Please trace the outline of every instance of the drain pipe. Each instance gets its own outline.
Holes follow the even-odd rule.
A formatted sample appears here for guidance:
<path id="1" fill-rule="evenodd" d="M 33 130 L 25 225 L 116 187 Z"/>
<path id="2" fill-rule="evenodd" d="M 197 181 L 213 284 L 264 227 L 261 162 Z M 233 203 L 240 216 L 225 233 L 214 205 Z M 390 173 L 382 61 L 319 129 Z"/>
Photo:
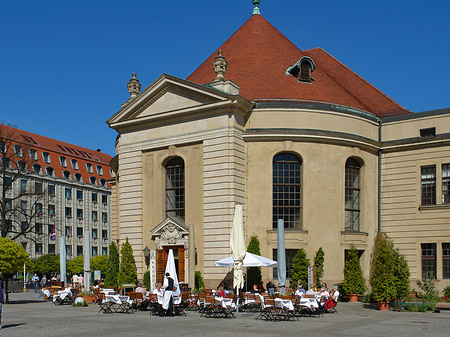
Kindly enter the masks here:
<path id="1" fill-rule="evenodd" d="M 380 147 L 379 146 L 378 155 L 378 233 L 381 233 L 381 172 L 382 152 L 382 121 L 380 117 L 379 122 L 379 130 L 378 134 Z"/>

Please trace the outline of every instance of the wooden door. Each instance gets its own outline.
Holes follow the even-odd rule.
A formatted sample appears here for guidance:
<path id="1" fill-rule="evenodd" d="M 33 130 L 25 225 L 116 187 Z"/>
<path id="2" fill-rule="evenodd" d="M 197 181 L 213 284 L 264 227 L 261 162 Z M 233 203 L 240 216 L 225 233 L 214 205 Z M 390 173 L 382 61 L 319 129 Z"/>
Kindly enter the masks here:
<path id="1" fill-rule="evenodd" d="M 164 278 L 164 274 L 166 266 L 169 249 L 173 249 L 174 253 L 175 263 L 177 270 L 178 282 L 185 282 L 185 249 L 182 247 L 172 247 L 168 246 L 163 249 L 157 249 L 156 260 L 156 278 L 157 282 L 163 284 Z"/>
<path id="2" fill-rule="evenodd" d="M 157 249 L 156 252 L 156 282 L 161 284 L 162 285 L 164 280 L 164 276 L 166 261 L 166 253 L 164 249 Z"/>

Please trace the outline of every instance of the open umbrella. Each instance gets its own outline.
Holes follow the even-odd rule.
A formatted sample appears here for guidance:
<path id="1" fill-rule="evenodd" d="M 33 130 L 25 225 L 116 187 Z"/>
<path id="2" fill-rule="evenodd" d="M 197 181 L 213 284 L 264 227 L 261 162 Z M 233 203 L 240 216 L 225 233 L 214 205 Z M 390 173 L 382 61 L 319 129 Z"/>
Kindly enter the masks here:
<path id="1" fill-rule="evenodd" d="M 286 272 L 285 249 L 284 226 L 284 219 L 278 219 L 277 224 L 277 258 L 278 264 L 277 271 L 277 275 L 281 294 L 285 294 L 286 290 L 285 286 L 286 278 Z"/>
<path id="2" fill-rule="evenodd" d="M 243 261 L 246 253 L 246 249 L 245 245 L 242 212 L 242 205 L 236 205 L 234 217 L 231 232 L 230 241 L 231 251 L 233 259 L 234 274 L 233 275 L 233 288 L 235 288 L 238 295 L 238 289 L 242 288 L 244 284 L 243 273 Z"/>
<path id="3" fill-rule="evenodd" d="M 275 267 L 277 266 L 277 262 L 267 258 L 254 254 L 247 252 L 243 260 L 243 267 Z M 222 267 L 232 267 L 234 264 L 234 260 L 232 256 L 225 258 L 215 262 L 215 266 Z"/>

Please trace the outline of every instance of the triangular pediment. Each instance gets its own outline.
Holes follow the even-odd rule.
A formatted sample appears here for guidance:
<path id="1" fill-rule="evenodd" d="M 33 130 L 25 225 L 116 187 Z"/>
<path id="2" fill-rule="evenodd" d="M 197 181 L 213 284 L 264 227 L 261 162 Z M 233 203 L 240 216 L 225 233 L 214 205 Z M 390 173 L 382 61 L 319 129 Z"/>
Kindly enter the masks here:
<path id="1" fill-rule="evenodd" d="M 154 241 L 157 238 L 168 242 L 169 243 L 174 243 L 185 236 L 188 236 L 189 230 L 182 219 L 177 217 L 171 217 L 169 216 L 163 221 L 152 229 L 150 232 Z"/>
<path id="2" fill-rule="evenodd" d="M 126 105 L 106 122 L 113 128 L 141 123 L 149 123 L 168 117 L 172 118 L 194 110 L 211 108 L 219 102 L 224 102 L 231 101 L 232 95 L 219 91 L 207 86 L 194 83 L 165 74 L 164 74 L 132 100 L 127 101 Z"/>

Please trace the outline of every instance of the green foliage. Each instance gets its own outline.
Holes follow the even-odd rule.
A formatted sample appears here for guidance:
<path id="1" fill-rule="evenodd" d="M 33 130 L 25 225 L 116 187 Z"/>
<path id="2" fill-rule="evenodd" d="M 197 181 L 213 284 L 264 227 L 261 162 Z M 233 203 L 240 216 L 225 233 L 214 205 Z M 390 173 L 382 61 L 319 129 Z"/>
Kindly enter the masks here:
<path id="1" fill-rule="evenodd" d="M 200 292 L 203 291 L 204 287 L 204 281 L 202 275 L 200 271 L 195 271 L 195 287 L 199 293 Z"/>
<path id="2" fill-rule="evenodd" d="M 394 273 L 395 279 L 396 297 L 400 299 L 406 298 L 410 293 L 410 273 L 409 269 L 408 264 L 404 255 L 400 254 L 398 250 L 395 250 L 394 253 L 395 260 Z"/>
<path id="3" fill-rule="evenodd" d="M 24 264 L 31 267 L 31 262 L 28 256 L 28 253 L 23 249 L 22 245 L 15 242 L 8 238 L 0 237 L 0 269 L 3 273 L 8 274 L 14 273 L 18 271 L 22 271 Z"/>
<path id="4" fill-rule="evenodd" d="M 247 270 L 247 284 L 249 289 L 246 290 L 252 289 L 254 283 L 255 284 L 259 284 L 262 278 L 261 273 L 261 267 L 249 267 Z M 246 251 L 257 255 L 261 255 L 260 250 L 260 244 L 257 236 L 252 236 L 249 243 Z"/>
<path id="5" fill-rule="evenodd" d="M 108 263 L 108 256 L 104 255 L 99 255 L 91 258 L 91 272 L 94 270 L 100 270 L 102 275 L 104 276 L 106 274 Z"/>
<path id="6" fill-rule="evenodd" d="M 443 291 L 444 297 L 450 298 L 450 286 L 447 286 Z"/>
<path id="7" fill-rule="evenodd" d="M 151 285 L 150 282 L 150 271 L 146 271 L 144 274 L 143 281 L 144 285 L 147 290 L 150 290 Z"/>
<path id="8" fill-rule="evenodd" d="M 308 273 L 308 268 L 310 264 L 310 260 L 307 257 L 306 253 L 303 249 L 299 249 L 296 254 L 293 260 L 291 271 L 291 280 L 290 284 L 295 286 L 297 284 L 298 280 L 301 280 L 307 287 Z"/>
<path id="9" fill-rule="evenodd" d="M 137 274 L 133 252 L 131 245 L 129 242 L 127 237 L 125 242 L 122 244 L 121 251 L 121 260 L 119 268 L 118 278 L 118 282 L 120 286 L 124 284 L 137 284 Z"/>
<path id="10" fill-rule="evenodd" d="M 372 292 L 375 299 L 379 302 L 389 302 L 393 300 L 397 297 L 396 284 L 396 277 L 395 273 L 396 267 L 396 257 L 394 253 L 395 252 L 393 243 L 384 232 L 376 236 L 372 255 L 371 268 L 370 283 L 372 287 Z"/>
<path id="11" fill-rule="evenodd" d="M 109 247 L 109 255 L 107 268 L 106 272 L 106 276 L 104 282 L 104 286 L 107 287 L 117 287 L 118 285 L 119 260 L 119 253 L 117 247 L 117 245 L 113 242 L 112 241 Z"/>
<path id="12" fill-rule="evenodd" d="M 68 262 L 67 263 L 67 268 L 66 266 L 67 272 L 68 272 L 72 274 L 77 274 L 84 273 L 84 256 L 82 255 L 74 258 Z"/>
<path id="13" fill-rule="evenodd" d="M 358 251 L 353 245 L 348 253 L 347 260 L 345 261 L 344 274 L 343 289 L 345 294 L 357 294 L 361 295 L 364 294 L 365 288 L 365 284 L 363 276 L 359 258 Z"/>
<path id="14" fill-rule="evenodd" d="M 423 281 L 418 280 L 416 281 L 418 286 L 424 291 L 424 293 L 422 297 L 424 299 L 426 306 L 426 310 L 430 310 L 434 312 L 437 301 L 438 303 L 439 297 L 439 293 L 436 289 L 435 281 L 436 279 L 433 273 L 431 273 L 423 276 Z"/>
<path id="15" fill-rule="evenodd" d="M 316 253 L 314 259 L 314 265 L 316 268 L 316 282 L 317 284 L 321 284 L 321 280 L 323 276 L 324 272 L 324 252 L 321 246 Z"/>
<path id="16" fill-rule="evenodd" d="M 40 274 L 45 274 L 48 276 L 55 272 L 55 273 L 59 273 L 60 271 L 60 257 L 59 255 L 51 254 L 46 254 L 41 256 L 34 261 L 34 266 L 33 271 Z"/>

